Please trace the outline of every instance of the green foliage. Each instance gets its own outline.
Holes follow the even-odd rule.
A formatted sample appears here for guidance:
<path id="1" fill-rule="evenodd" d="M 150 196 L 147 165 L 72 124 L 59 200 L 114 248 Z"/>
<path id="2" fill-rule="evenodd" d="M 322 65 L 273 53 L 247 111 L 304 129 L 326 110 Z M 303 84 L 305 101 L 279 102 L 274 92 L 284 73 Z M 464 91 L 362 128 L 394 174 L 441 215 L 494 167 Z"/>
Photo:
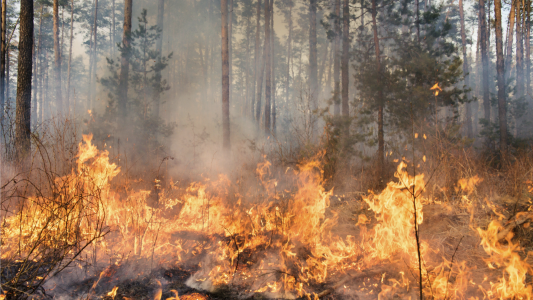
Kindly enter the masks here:
<path id="1" fill-rule="evenodd" d="M 129 47 L 119 45 L 119 51 L 122 57 L 128 57 L 131 65 L 129 73 L 129 87 L 127 101 L 127 127 L 129 132 L 120 134 L 124 135 L 135 144 L 140 154 L 162 147 L 159 137 L 167 137 L 172 134 L 174 125 L 165 123 L 154 110 L 154 103 L 160 99 L 160 95 L 171 88 L 165 80 L 161 78 L 161 71 L 165 69 L 173 53 L 163 57 L 156 50 L 156 43 L 160 36 L 161 30 L 155 26 L 148 26 L 147 11 L 143 10 L 139 19 L 138 28 L 131 35 L 131 42 Z M 107 59 L 109 76 L 101 79 L 101 83 L 107 91 L 109 98 L 107 108 L 102 116 L 97 116 L 98 121 L 91 124 L 90 129 L 95 135 L 99 134 L 104 139 L 116 135 L 118 110 L 117 103 L 119 97 L 120 75 L 120 63 L 112 59 Z"/>
<path id="2" fill-rule="evenodd" d="M 416 16 L 401 13 L 405 10 L 405 3 L 396 5 L 397 10 L 389 9 L 388 12 L 380 14 L 382 21 L 387 25 L 379 26 L 379 36 L 387 36 L 380 40 L 382 73 L 377 72 L 375 55 L 372 40 L 374 35 L 362 33 L 362 36 L 370 46 L 355 49 L 355 83 L 359 92 L 358 99 L 363 113 L 370 114 L 375 113 L 380 100 L 383 101 L 385 109 L 385 124 L 386 132 L 394 132 L 398 134 L 409 134 L 413 118 L 417 123 L 434 124 L 438 122 L 435 112 L 437 108 L 449 108 L 455 111 L 458 105 L 468 101 L 466 94 L 468 88 L 459 84 L 463 78 L 462 69 L 462 63 L 457 50 L 449 37 L 453 27 L 442 14 L 443 7 L 433 7 L 420 15 L 420 41 L 416 34 L 416 26 L 405 28 L 405 23 L 402 19 L 412 18 Z M 431 87 L 438 83 L 441 90 L 437 96 Z M 378 92 L 383 93 L 383 99 L 378 99 Z M 395 7 L 388 3 L 387 7 Z"/>

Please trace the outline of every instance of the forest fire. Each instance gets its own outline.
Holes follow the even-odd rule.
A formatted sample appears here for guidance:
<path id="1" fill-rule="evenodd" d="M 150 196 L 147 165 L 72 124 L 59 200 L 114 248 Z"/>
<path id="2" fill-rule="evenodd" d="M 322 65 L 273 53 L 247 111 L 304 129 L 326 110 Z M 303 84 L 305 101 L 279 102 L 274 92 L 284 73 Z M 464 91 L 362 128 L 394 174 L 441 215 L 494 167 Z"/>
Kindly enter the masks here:
<path id="1" fill-rule="evenodd" d="M 533 78 L 531 70 L 531 1 L 367 0 L 1 0 L 0 17 L 0 299 L 13 300 L 144 300 L 297 299 L 301 300 L 418 299 L 533 299 Z"/>
<path id="2" fill-rule="evenodd" d="M 55 182 L 67 182 L 62 195 L 79 195 L 79 189 L 100 191 L 99 206 L 92 208 L 81 202 L 92 213 L 73 217 L 80 229 L 72 235 L 96 236 L 86 248 L 80 250 L 96 264 L 111 262 L 101 273 L 90 289 L 89 296 L 97 294 L 97 285 L 114 284 L 105 294 L 114 299 L 120 294 L 121 268 L 139 259 L 149 261 L 149 268 L 179 266 L 196 270 L 186 281 L 187 285 L 199 291 L 215 292 L 222 287 L 234 287 L 244 299 L 258 293 L 270 298 L 295 299 L 301 297 L 312 299 L 334 293 L 384 299 L 400 296 L 413 299 L 418 297 L 418 274 L 422 275 L 422 292 L 436 299 L 494 298 L 505 299 L 531 299 L 532 288 L 525 278 L 532 268 L 519 254 L 520 246 L 512 242 L 512 233 L 507 233 L 503 242 L 499 236 L 504 228 L 499 220 L 493 220 L 486 229 L 473 228 L 461 238 L 451 256 L 432 245 L 432 239 L 417 238 L 424 225 L 424 206 L 441 206 L 426 196 L 424 175 L 410 176 L 405 169 L 409 166 L 403 162 L 397 167 L 396 178 L 380 193 L 362 197 L 367 208 L 346 224 L 340 215 L 350 202 L 334 199 L 333 190 L 326 191 L 321 180 L 320 157 L 316 157 L 294 168 L 288 168 L 280 178 L 274 178 L 269 161 L 260 162 L 256 170 L 257 186 L 244 187 L 222 175 L 216 180 L 193 183 L 183 188 L 170 182 L 169 187 L 160 191 L 158 203 L 149 205 L 150 191 L 130 189 L 126 194 L 118 192 L 120 185 L 114 181 L 121 169 L 109 162 L 108 151 L 99 151 L 91 141 L 92 136 L 84 136 L 77 157 L 77 169 L 65 177 L 56 178 Z M 24 258 L 38 262 L 43 254 L 32 247 L 42 234 L 68 242 L 75 237 L 61 234 L 64 225 L 45 212 L 36 198 L 35 205 L 20 209 L 20 213 L 6 218 L 2 241 L 2 259 Z M 490 270 L 484 271 L 484 277 L 474 276 L 473 272 L 478 266 L 455 256 L 467 234 L 469 239 L 477 237 L 485 254 L 479 251 L 470 253 L 483 258 Z M 473 202 L 467 198 L 480 179 L 464 179 L 458 185 L 463 192 L 463 209 L 473 211 Z M 166 283 L 158 281 L 154 299 L 161 299 Z M 106 236 L 96 232 L 97 228 L 106 228 Z M 72 263 L 82 269 L 88 267 L 76 262 Z M 176 290 L 175 295 L 172 299 L 180 299 Z M 51 240 L 49 246 L 58 247 Z"/>

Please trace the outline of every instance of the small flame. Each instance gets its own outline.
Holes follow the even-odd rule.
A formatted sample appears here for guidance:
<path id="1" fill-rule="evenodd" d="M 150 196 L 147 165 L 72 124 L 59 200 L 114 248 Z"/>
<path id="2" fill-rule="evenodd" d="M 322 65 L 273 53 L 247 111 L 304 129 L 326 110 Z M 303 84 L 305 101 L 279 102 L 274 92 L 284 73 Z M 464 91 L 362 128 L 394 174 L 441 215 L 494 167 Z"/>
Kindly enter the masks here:
<path id="1" fill-rule="evenodd" d="M 111 297 L 113 299 L 115 298 L 118 290 L 118 286 L 115 286 L 111 291 L 107 293 L 107 296 Z"/>

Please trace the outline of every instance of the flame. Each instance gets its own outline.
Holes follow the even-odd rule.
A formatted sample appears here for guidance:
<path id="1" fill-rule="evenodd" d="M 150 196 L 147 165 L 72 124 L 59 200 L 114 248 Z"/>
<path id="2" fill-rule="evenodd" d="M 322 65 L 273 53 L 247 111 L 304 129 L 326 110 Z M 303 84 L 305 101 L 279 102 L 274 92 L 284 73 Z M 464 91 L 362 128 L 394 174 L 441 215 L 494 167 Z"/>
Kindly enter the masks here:
<path id="1" fill-rule="evenodd" d="M 115 298 L 118 290 L 118 286 L 115 286 L 111 291 L 107 293 L 107 296 L 111 297 L 113 299 Z"/>
<path id="2" fill-rule="evenodd" d="M 507 236 L 507 245 L 500 244 L 498 240 L 498 233 L 503 227 L 498 220 L 493 220 L 488 226 L 486 230 L 477 227 L 477 230 L 482 239 L 481 244 L 486 253 L 490 256 L 485 260 L 490 269 L 495 266 L 503 268 L 502 275 L 496 283 L 491 283 L 491 294 L 501 299 L 531 299 L 532 293 L 532 286 L 526 283 L 526 274 L 531 273 L 532 269 L 530 265 L 522 259 L 518 253 L 520 249 L 519 245 L 511 243 L 511 237 Z"/>
<path id="3" fill-rule="evenodd" d="M 157 206 L 149 205 L 151 191 L 121 186 L 118 182 L 121 169 L 110 161 L 108 151 L 100 151 L 92 143 L 92 135 L 84 135 L 77 156 L 77 164 L 70 174 L 54 179 L 65 186 L 65 194 L 72 199 L 86 195 L 99 195 L 99 204 L 93 207 L 86 202 L 78 203 L 87 214 L 78 219 L 79 234 L 92 235 L 96 221 L 104 222 L 111 233 L 97 240 L 84 250 L 88 257 L 115 262 L 102 271 L 91 292 L 100 281 L 116 275 L 119 262 L 131 256 L 141 259 L 153 258 L 154 264 L 177 264 L 201 257 L 198 270 L 185 283 L 192 287 L 213 292 L 222 285 L 236 285 L 248 293 L 263 293 L 266 297 L 319 299 L 319 294 L 315 287 L 338 281 L 343 292 L 356 292 L 377 299 L 409 298 L 418 287 L 418 252 L 422 260 L 423 293 L 437 299 L 466 299 L 472 289 L 486 298 L 531 299 L 531 285 L 526 283 L 526 274 L 532 271 L 531 266 L 519 256 L 520 248 L 508 235 L 506 245 L 499 244 L 498 235 L 504 227 L 497 221 L 492 221 L 486 230 L 478 228 L 470 233 L 481 237 L 487 265 L 496 269 L 499 275 L 480 283 L 473 282 L 473 268 L 467 260 L 455 260 L 425 240 L 416 241 L 425 217 L 424 206 L 433 203 L 425 190 L 426 182 L 423 173 L 413 176 L 407 172 L 407 163 L 400 162 L 394 178 L 380 193 L 372 193 L 362 198 L 367 212 L 356 212 L 349 230 L 340 230 L 341 221 L 349 209 L 344 205 L 360 205 L 356 202 L 339 201 L 332 197 L 334 191 L 325 187 L 321 153 L 276 176 L 271 163 L 264 157 L 255 169 L 255 178 L 247 178 L 252 184 L 244 185 L 223 174 L 215 178 L 206 178 L 183 186 L 175 182 L 154 181 L 159 194 Z M 40 205 L 28 205 L 21 213 L 8 216 L 2 231 L 2 259 L 15 256 L 21 234 L 27 250 L 37 236 L 35 229 L 45 227 L 47 215 Z M 466 200 L 482 179 L 475 176 L 459 180 L 456 190 Z M 160 300 L 163 292 L 162 283 L 156 280 L 157 286 L 152 299 Z M 181 295 L 181 299 L 208 299 L 200 294 Z M 59 219 L 47 228 L 51 236 L 58 230 Z M 106 295 L 114 299 L 118 290 L 116 286 Z M 177 291 L 171 290 L 174 296 L 166 299 L 180 299 Z M 471 205 L 471 201 L 463 201 L 459 205 Z M 434 88 L 440 90 L 437 83 Z"/>
<path id="4" fill-rule="evenodd" d="M 434 90 L 435 92 L 435 96 L 438 96 L 439 92 L 442 91 L 442 90 L 438 83 L 434 83 L 436 84 L 430 88 L 430 90 Z"/>

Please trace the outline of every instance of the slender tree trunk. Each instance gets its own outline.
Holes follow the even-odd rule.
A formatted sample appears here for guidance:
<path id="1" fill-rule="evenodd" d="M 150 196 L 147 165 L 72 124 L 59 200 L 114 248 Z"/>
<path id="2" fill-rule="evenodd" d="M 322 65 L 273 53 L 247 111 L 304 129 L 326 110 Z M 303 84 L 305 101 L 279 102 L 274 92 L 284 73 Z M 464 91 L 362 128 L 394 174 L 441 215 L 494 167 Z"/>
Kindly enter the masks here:
<path id="1" fill-rule="evenodd" d="M 271 51 L 270 44 L 271 40 L 270 23 L 270 1 L 274 0 L 265 0 L 265 6 L 264 10 L 265 18 L 265 32 L 264 49 L 265 72 L 266 79 L 265 88 L 265 102 L 264 117 L 265 135 L 268 136 L 270 135 L 271 117 L 271 98 L 272 84 L 271 79 L 272 74 L 271 55 Z"/>
<path id="2" fill-rule="evenodd" d="M 64 44 L 64 27 L 65 23 L 64 18 L 64 7 L 62 7 L 61 10 L 61 34 L 60 51 L 60 56 L 62 60 L 63 56 Z"/>
<path id="3" fill-rule="evenodd" d="M 251 34 L 252 30 L 251 25 L 251 15 L 250 15 L 245 19 L 247 20 L 246 31 L 246 67 L 245 78 L 246 84 L 245 82 L 246 87 L 245 102 L 243 115 L 248 116 L 250 111 L 251 99 L 250 88 L 251 90 L 250 77 L 251 66 L 250 62 L 251 58 L 250 43 Z"/>
<path id="4" fill-rule="evenodd" d="M 16 112 L 16 121 L 15 142 L 17 153 L 17 158 L 22 159 L 29 154 L 31 147 L 30 137 L 31 135 L 31 93 L 32 71 L 32 56 L 34 24 L 34 17 L 33 0 L 20 0 L 20 22 L 18 66 L 17 87 Z"/>
<path id="5" fill-rule="evenodd" d="M 290 96 L 289 94 L 290 86 L 290 80 L 291 76 L 290 73 L 291 67 L 292 45 L 292 32 L 293 28 L 292 19 L 292 9 L 293 7 L 292 2 L 289 7 L 288 24 L 288 29 L 287 50 L 287 69 L 285 87 L 285 92 L 286 102 L 288 105 Z"/>
<path id="6" fill-rule="evenodd" d="M 516 89 L 517 97 L 519 98 L 524 96 L 524 75 L 523 60 L 524 56 L 523 49 L 523 41 L 522 22 L 521 13 L 523 10 L 522 4 L 518 3 L 516 7 Z"/>
<path id="7" fill-rule="evenodd" d="M 114 58 L 115 52 L 116 43 L 115 39 L 116 33 L 115 14 L 115 0 L 112 0 L 112 13 L 111 11 L 112 19 L 112 55 Z"/>
<path id="8" fill-rule="evenodd" d="M 40 71 L 41 81 L 41 108 L 42 106 L 41 113 L 41 123 L 45 120 L 48 115 L 47 114 L 47 107 L 49 107 L 49 105 L 45 105 L 48 101 L 48 52 L 46 48 L 43 49 L 44 53 L 42 55 L 43 60 L 41 63 Z"/>
<path id="9" fill-rule="evenodd" d="M 258 123 L 259 119 L 256 115 L 256 110 L 260 111 L 260 102 L 261 88 L 258 86 L 260 85 L 259 74 L 260 63 L 261 61 L 259 56 L 260 54 L 260 28 L 261 6 L 261 0 L 257 0 L 256 19 L 256 31 L 255 40 L 254 63 L 254 83 L 252 87 L 251 112 L 252 118 L 256 117 L 255 118 Z M 257 110 L 256 108 L 256 86 L 258 87 L 257 96 L 258 94 L 257 102 Z"/>
<path id="10" fill-rule="evenodd" d="M 318 76 L 317 63 L 317 30 L 316 26 L 317 0 L 309 0 L 309 20 L 310 24 L 309 31 L 309 96 L 310 106 L 313 111 L 317 110 L 318 106 L 318 87 L 317 80 Z M 316 130 L 314 123 L 314 112 L 310 114 L 310 119 L 312 119 L 313 129 L 313 136 Z"/>
<path id="11" fill-rule="evenodd" d="M 276 134 L 276 113 L 277 115 L 276 106 L 276 91 L 275 68 L 275 46 L 274 42 L 275 42 L 274 19 L 274 0 L 270 0 L 271 7 L 270 8 L 271 14 L 271 19 L 270 23 L 271 27 L 271 39 L 270 43 L 271 47 L 271 75 L 272 81 L 271 79 L 272 91 L 271 95 L 272 107 L 272 134 L 275 138 Z"/>
<path id="12" fill-rule="evenodd" d="M 57 111 L 62 117 L 64 114 L 64 110 L 61 85 L 62 81 L 61 76 L 61 56 L 60 49 L 59 26 L 59 0 L 54 0 L 53 5 L 53 19 L 54 41 L 54 67 L 55 81 L 54 85 L 55 93 L 55 98 L 57 107 Z"/>
<path id="13" fill-rule="evenodd" d="M 378 170 L 381 182 L 383 181 L 384 171 L 384 142 L 383 113 L 384 108 L 383 101 L 383 95 L 381 87 L 378 92 L 378 99 L 376 99 L 378 104 Z M 376 60 L 376 64 L 378 76 L 378 85 L 382 84 L 381 83 L 381 66 L 380 55 L 381 57 L 379 41 L 377 24 L 376 20 L 377 16 L 376 0 L 372 0 L 372 18 L 373 32 L 374 44 Z"/>
<path id="14" fill-rule="evenodd" d="M 420 39 L 420 29 L 419 12 L 419 0 L 415 0 L 415 8 L 416 12 L 415 13 L 416 17 L 415 22 L 416 22 L 417 40 L 419 43 Z"/>
<path id="15" fill-rule="evenodd" d="M 228 44 L 229 66 L 229 80 L 230 88 L 229 86 L 230 92 L 230 102 L 234 103 L 233 102 L 233 51 L 232 47 L 233 27 L 233 0 L 228 0 L 228 6 L 229 4 L 228 11 Z"/>
<path id="16" fill-rule="evenodd" d="M 512 49 L 514 32 L 514 27 L 516 8 L 516 1 L 518 0 L 513 0 L 512 3 L 510 12 L 509 17 L 509 25 L 507 37 L 506 53 L 505 62 L 505 77 L 507 81 L 510 77 L 512 66 Z"/>
<path id="17" fill-rule="evenodd" d="M 70 100 L 71 78 L 71 67 L 72 59 L 73 37 L 73 28 L 74 6 L 74 0 L 71 0 L 71 18 L 70 29 L 69 50 L 68 71 L 67 78 L 68 76 L 67 83 L 67 96 L 66 101 L 67 109 L 67 113 L 70 114 L 71 108 Z M 75 105 L 72 105 L 72 110 L 74 113 L 75 107 Z"/>
<path id="18" fill-rule="evenodd" d="M 98 17 L 98 0 L 95 0 L 94 27 L 93 25 L 94 29 L 93 38 L 94 38 L 93 45 L 93 75 L 90 80 L 91 80 L 91 87 L 94 91 L 95 92 L 90 95 L 92 95 L 91 102 L 91 107 L 94 106 L 94 102 L 96 94 L 96 84 L 97 70 L 98 48 L 97 43 L 98 23 L 97 24 Z"/>
<path id="19" fill-rule="evenodd" d="M 530 37 L 530 31 L 531 27 L 530 20 L 531 8 L 531 4 L 530 0 L 527 0 L 526 26 L 526 36 L 525 40 L 526 56 L 525 60 L 526 62 L 526 75 L 525 73 L 526 81 L 526 91 L 529 96 L 533 95 L 532 94 L 531 79 L 531 61 L 530 54 L 531 56 L 530 47 L 531 40 Z"/>
<path id="20" fill-rule="evenodd" d="M 34 99 L 34 101 L 32 101 L 32 106 L 31 115 L 34 116 L 37 114 L 37 102 L 35 101 L 37 92 L 36 89 L 36 78 L 35 74 L 37 73 L 37 68 L 36 57 L 38 49 L 36 49 L 36 45 L 35 36 L 33 36 L 33 43 L 32 56 L 33 64 L 32 69 L 33 67 L 32 74 L 32 99 Z"/>
<path id="21" fill-rule="evenodd" d="M 463 4 L 463 0 L 459 0 L 459 12 L 460 16 L 461 36 L 462 45 L 463 61 L 463 67 L 464 81 L 467 88 L 469 87 L 469 69 L 467 53 L 466 34 Z M 472 116 L 471 107 L 470 103 L 466 103 L 466 116 L 465 121 L 466 125 L 467 137 L 471 138 L 473 137 L 472 124 Z"/>
<path id="22" fill-rule="evenodd" d="M 90 23 L 89 50 L 89 63 L 88 84 L 87 103 L 87 107 L 88 109 L 92 109 L 91 104 L 92 95 L 93 89 L 92 90 L 93 66 L 93 57 L 94 59 L 93 52 L 93 41 L 94 27 L 94 23 L 92 22 Z M 94 7 L 95 0 L 93 0 L 93 5 Z"/>
<path id="23" fill-rule="evenodd" d="M 7 0 L 2 0 L 1 30 L 0 45 L 0 106 L 0 125 L 2 132 L 3 137 L 4 114 L 4 110 L 6 98 L 5 88 L 6 84 L 6 46 L 7 40 L 6 42 L 7 18 Z"/>
<path id="24" fill-rule="evenodd" d="M 164 18 L 165 0 L 158 0 L 157 26 L 161 31 L 160 35 L 156 42 L 156 49 L 158 56 L 157 55 L 158 64 L 161 64 L 162 55 L 163 35 Z M 160 112 L 160 93 L 157 91 L 161 85 L 162 76 L 161 73 L 161 69 L 157 67 L 155 74 L 155 82 L 156 80 L 155 86 L 157 90 L 154 93 L 154 109 L 153 113 L 154 117 L 159 118 Z M 204 80 L 207 80 L 207 71 L 204 76 Z M 207 49 L 206 52 L 207 55 Z"/>
<path id="25" fill-rule="evenodd" d="M 334 45 L 334 101 L 334 115 L 336 116 L 340 115 L 340 108 L 341 104 L 340 95 L 340 38 L 341 34 L 340 19 L 340 0 L 335 0 L 335 24 L 334 30 L 335 34 Z"/>
<path id="26" fill-rule="evenodd" d="M 483 84 L 482 82 L 483 90 L 483 97 L 484 113 L 484 117 L 487 122 L 490 122 L 490 112 L 491 104 L 490 106 L 489 87 L 489 65 L 488 56 L 487 33 L 487 27 L 485 9 L 485 5 L 484 0 L 479 0 L 480 12 L 479 12 L 481 32 L 481 53 L 483 73 Z"/>
<path id="27" fill-rule="evenodd" d="M 10 100 L 10 43 L 8 42 L 6 46 L 6 86 L 5 84 L 6 92 L 6 102 L 9 102 Z"/>
<path id="28" fill-rule="evenodd" d="M 221 0 L 221 21 L 222 25 L 221 36 L 222 40 L 221 44 L 222 58 L 222 113 L 223 135 L 223 147 L 225 150 L 229 150 L 231 146 L 230 142 L 230 138 L 229 99 L 230 88 L 229 77 L 229 51 L 228 28 L 228 0 Z"/>
<path id="29" fill-rule="evenodd" d="M 349 50 L 350 46 L 349 29 L 349 17 L 350 19 L 349 10 L 349 0 L 343 0 L 343 42 L 342 65 L 342 116 L 349 116 Z"/>
<path id="30" fill-rule="evenodd" d="M 124 7 L 123 43 L 124 51 L 121 58 L 121 65 L 119 91 L 120 94 L 118 103 L 119 113 L 121 116 L 121 123 L 123 129 L 127 128 L 126 123 L 125 125 L 127 115 L 128 115 L 127 109 L 128 91 L 129 67 L 130 49 L 131 34 L 132 22 L 132 0 L 125 0 Z"/>
<path id="31" fill-rule="evenodd" d="M 506 156 L 507 134 L 506 102 L 505 95 L 504 63 L 503 48 L 501 20 L 501 0 L 495 0 L 494 4 L 495 14 L 495 25 L 496 45 L 497 63 L 496 67 L 497 71 L 498 93 L 498 113 L 500 129 L 500 149 L 502 156 Z"/>

